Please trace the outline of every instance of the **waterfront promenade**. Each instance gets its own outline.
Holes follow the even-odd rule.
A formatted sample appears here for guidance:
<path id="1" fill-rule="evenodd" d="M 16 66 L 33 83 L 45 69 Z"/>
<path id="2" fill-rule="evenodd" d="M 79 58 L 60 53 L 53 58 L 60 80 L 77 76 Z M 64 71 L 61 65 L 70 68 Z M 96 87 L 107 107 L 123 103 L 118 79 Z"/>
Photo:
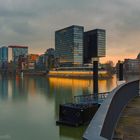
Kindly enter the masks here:
<path id="1" fill-rule="evenodd" d="M 115 132 L 116 132 L 114 137 L 115 139 L 113 140 L 140 140 L 140 97 L 137 97 L 131 101 L 127 106 L 123 112 L 119 121 Z"/>
<path id="2" fill-rule="evenodd" d="M 140 83 L 139 79 L 134 81 L 122 84 L 118 86 L 112 91 L 111 92 L 106 99 L 102 104 L 93 118 L 85 132 L 83 136 L 83 139 L 86 140 L 94 140 L 92 139 L 101 140 L 112 140 L 114 136 L 114 130 L 115 132 L 116 126 L 117 124 L 120 119 L 122 112 L 126 106 L 131 100 L 139 97 L 139 87 Z M 124 140 L 123 137 L 116 137 L 115 135 L 116 138 L 113 140 Z M 131 140 L 137 140 L 135 138 Z M 137 119 L 138 118 L 134 119 L 137 120 Z M 130 139 L 125 139 L 128 140 Z M 136 112 L 135 110 L 134 112 Z"/>

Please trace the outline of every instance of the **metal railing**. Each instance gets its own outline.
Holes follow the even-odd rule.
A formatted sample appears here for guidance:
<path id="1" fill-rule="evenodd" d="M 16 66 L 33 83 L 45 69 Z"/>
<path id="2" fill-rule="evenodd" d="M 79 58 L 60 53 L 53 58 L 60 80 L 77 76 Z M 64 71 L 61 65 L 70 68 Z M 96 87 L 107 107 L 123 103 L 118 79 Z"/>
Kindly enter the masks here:
<path id="1" fill-rule="evenodd" d="M 83 136 L 83 140 L 112 140 L 114 132 L 115 129 L 118 121 L 123 110 L 129 102 L 130 101 L 134 98 L 139 96 L 140 82 L 140 80 L 136 80 L 138 81 L 134 81 L 120 85 L 113 90 L 107 98 L 102 104 L 94 116 L 85 132 Z"/>
<path id="2" fill-rule="evenodd" d="M 106 98 L 110 92 L 106 92 L 102 93 L 99 93 L 97 98 L 95 95 L 97 94 L 90 94 L 84 95 L 74 96 L 74 103 L 80 104 L 83 103 L 101 103 L 105 98 L 106 100 Z"/>

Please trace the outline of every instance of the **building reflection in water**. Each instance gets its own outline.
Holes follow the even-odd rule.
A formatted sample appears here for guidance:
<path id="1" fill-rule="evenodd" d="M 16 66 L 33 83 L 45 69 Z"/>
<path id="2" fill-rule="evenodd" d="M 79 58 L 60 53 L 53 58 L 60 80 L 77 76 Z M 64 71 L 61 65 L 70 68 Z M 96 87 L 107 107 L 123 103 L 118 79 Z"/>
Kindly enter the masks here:
<path id="1" fill-rule="evenodd" d="M 10 83 L 12 92 L 12 99 L 15 100 L 26 100 L 28 95 L 27 92 L 28 94 L 26 84 L 25 85 L 25 80 L 23 80 L 23 78 L 19 76 L 15 76 L 11 78 L 13 79 L 9 81 L 11 82 Z"/>
<path id="2" fill-rule="evenodd" d="M 88 91 L 88 93 L 88 95 L 90 91 L 90 94 L 92 94 L 93 90 L 93 81 L 90 79 L 75 79 L 59 78 L 49 78 L 49 82 L 52 87 L 57 89 L 61 88 L 62 89 L 71 89 L 72 91 L 72 95 L 74 96 L 78 95 L 87 94 L 85 91 Z M 106 92 L 112 90 L 115 86 L 116 88 L 116 78 L 114 75 L 113 78 L 108 79 L 104 80 L 99 80 L 99 92 Z"/>
<path id="3" fill-rule="evenodd" d="M 54 99 L 55 97 L 55 117 L 56 119 L 59 113 L 59 106 L 60 104 L 69 103 L 73 101 L 74 96 L 78 95 L 91 94 L 93 93 L 93 81 L 90 79 L 76 79 L 58 78 L 49 78 L 49 85 L 50 89 L 52 89 L 54 95 L 55 93 Z M 116 86 L 115 75 L 113 78 L 104 80 L 99 80 L 99 92 L 105 92 L 110 91 Z"/>
<path id="4" fill-rule="evenodd" d="M 5 104 L 9 104 L 8 109 L 11 111 L 5 111 L 10 114 L 8 115 L 6 114 L 7 118 L 9 115 L 9 120 L 13 119 L 14 121 L 11 121 L 11 123 L 18 120 L 21 122 L 20 119 L 28 126 L 28 124 L 27 120 L 30 119 L 30 124 L 32 127 L 31 123 L 39 121 L 41 125 L 41 128 L 40 126 L 41 131 L 48 131 L 47 135 L 55 130 L 55 134 L 50 134 L 53 136 L 57 137 L 59 139 L 64 140 L 68 139 L 75 140 L 79 140 L 79 139 L 82 135 L 84 131 L 85 127 L 76 128 L 76 129 L 72 128 L 68 128 L 64 126 L 56 127 L 55 122 L 58 119 L 59 107 L 60 104 L 72 102 L 75 95 L 78 95 L 91 94 L 93 90 L 93 81 L 91 80 L 85 79 L 76 79 L 54 78 L 49 78 L 37 76 L 24 76 L 23 78 L 19 76 L 13 76 L 9 77 L 1 76 L 0 79 L 0 100 L 9 100 L 13 102 L 8 102 Z M 101 80 L 99 80 L 99 91 L 102 92 L 109 91 L 113 88 L 115 87 L 114 77 L 113 79 Z M 7 131 L 11 125 L 7 123 Z M 13 110 L 18 113 L 17 114 L 11 113 L 9 112 L 13 112 Z M 14 124 L 18 131 L 19 127 L 15 124 Z M 29 131 L 34 130 L 33 126 Z M 41 129 L 43 124 L 45 129 Z M 7 106 L 3 105 L 3 109 Z M 18 116 L 22 117 L 18 119 Z M 21 104 L 24 102 L 26 104 Z M 17 134 L 17 131 L 14 132 Z M 17 103 L 15 106 L 15 102 Z M 50 131 L 46 130 L 49 129 Z M 49 119 L 46 118 L 48 117 Z M 59 132 L 59 137 L 58 135 Z"/>
<path id="5" fill-rule="evenodd" d="M 7 76 L 5 76 L 1 75 L 0 80 L 0 98 L 3 99 L 7 99 L 8 97 L 8 83 Z"/>
<path id="6" fill-rule="evenodd" d="M 72 102 L 74 96 L 78 95 L 91 94 L 92 94 L 93 90 L 93 81 L 89 79 L 75 79 L 57 78 L 48 78 L 50 87 L 51 88 L 55 91 L 55 103 L 55 119 L 58 119 L 59 111 L 59 106 L 60 104 Z M 60 126 L 59 129 L 59 135 L 60 135 L 62 139 L 69 138 L 67 139 L 79 140 L 79 139 L 82 135 L 86 127 L 87 126 L 77 128 L 73 128 L 64 126 Z M 99 80 L 99 92 L 103 92 L 110 91 L 115 87 L 116 87 L 116 78 L 114 75 L 113 78 L 104 80 Z"/>
<path id="7" fill-rule="evenodd" d="M 19 77 L 20 76 L 15 76 L 9 77 L 6 75 L 0 75 L 0 98 L 3 99 L 16 99 L 18 98 L 23 99 L 27 99 L 26 89 L 24 80 Z"/>
<path id="8" fill-rule="evenodd" d="M 62 137 L 60 138 L 65 140 L 65 138 L 70 138 L 70 140 L 79 140 L 79 138 L 81 138 L 83 134 L 83 133 L 85 130 L 87 126 L 83 126 L 75 128 L 74 127 L 60 126 L 59 129 L 59 135 Z"/>

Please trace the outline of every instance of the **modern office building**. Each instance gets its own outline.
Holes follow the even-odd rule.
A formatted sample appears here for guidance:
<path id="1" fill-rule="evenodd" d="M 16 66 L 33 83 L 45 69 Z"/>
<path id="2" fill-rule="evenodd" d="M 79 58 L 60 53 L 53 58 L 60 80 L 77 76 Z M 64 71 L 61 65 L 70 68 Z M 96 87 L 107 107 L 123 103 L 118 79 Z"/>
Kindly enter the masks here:
<path id="1" fill-rule="evenodd" d="M 45 54 L 43 54 L 39 56 L 36 62 L 35 69 L 40 71 L 41 70 L 45 70 L 46 66 L 45 68 L 45 63 L 46 59 L 45 58 Z"/>
<path id="2" fill-rule="evenodd" d="M 4 46 L 0 48 L 0 60 L 4 61 L 8 61 L 8 48 Z"/>
<path id="3" fill-rule="evenodd" d="M 27 58 L 28 54 L 28 47 L 26 46 L 9 46 L 7 47 L 12 48 L 12 60 L 16 65 L 18 62 L 18 60 L 20 56 Z"/>
<path id="4" fill-rule="evenodd" d="M 83 64 L 83 37 L 84 27 L 75 25 L 72 25 L 72 26 L 59 30 L 55 32 L 55 48 L 57 56 L 60 58 L 60 65 L 63 66 L 79 66 Z"/>
<path id="5" fill-rule="evenodd" d="M 35 65 L 39 57 L 39 55 L 37 54 L 29 54 L 28 57 L 28 69 L 33 69 L 31 70 L 35 69 Z"/>
<path id="6" fill-rule="evenodd" d="M 28 57 L 28 62 L 36 62 L 39 57 L 39 55 L 37 54 L 29 54 Z"/>
<path id="7" fill-rule="evenodd" d="M 51 55 L 55 56 L 56 54 L 55 53 L 55 49 L 54 48 L 50 48 L 46 50 L 45 54 L 50 55 Z"/>
<path id="8" fill-rule="evenodd" d="M 96 30 L 92 30 L 85 32 L 84 33 L 84 50 L 83 48 L 84 52 L 83 56 L 84 58 L 84 63 L 92 63 L 91 60 L 92 62 L 92 58 L 97 57 L 105 57 L 106 53 L 106 31 L 102 29 L 94 29 Z"/>
<path id="9" fill-rule="evenodd" d="M 0 66 L 2 69 L 6 69 L 8 65 L 8 48 L 4 46 L 0 48 Z"/>
<path id="10" fill-rule="evenodd" d="M 45 63 L 46 67 L 48 70 L 57 66 L 55 65 L 56 59 L 56 53 L 54 48 L 50 48 L 46 50 L 45 55 Z"/>
<path id="11" fill-rule="evenodd" d="M 140 74 L 140 59 L 125 59 L 124 64 L 124 73 L 129 74 Z"/>

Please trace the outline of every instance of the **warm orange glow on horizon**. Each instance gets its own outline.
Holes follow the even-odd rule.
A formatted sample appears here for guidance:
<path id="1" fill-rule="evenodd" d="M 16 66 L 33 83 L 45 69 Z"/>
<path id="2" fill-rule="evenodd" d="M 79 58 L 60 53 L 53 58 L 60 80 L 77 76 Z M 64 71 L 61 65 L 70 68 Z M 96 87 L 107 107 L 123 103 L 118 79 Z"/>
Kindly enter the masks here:
<path id="1" fill-rule="evenodd" d="M 102 63 L 106 63 L 108 61 L 113 61 L 114 64 L 116 64 L 119 60 L 124 61 L 124 59 L 136 59 L 137 55 L 133 54 L 131 55 L 124 56 L 126 55 L 120 56 L 108 56 L 100 59 L 101 64 Z"/>

